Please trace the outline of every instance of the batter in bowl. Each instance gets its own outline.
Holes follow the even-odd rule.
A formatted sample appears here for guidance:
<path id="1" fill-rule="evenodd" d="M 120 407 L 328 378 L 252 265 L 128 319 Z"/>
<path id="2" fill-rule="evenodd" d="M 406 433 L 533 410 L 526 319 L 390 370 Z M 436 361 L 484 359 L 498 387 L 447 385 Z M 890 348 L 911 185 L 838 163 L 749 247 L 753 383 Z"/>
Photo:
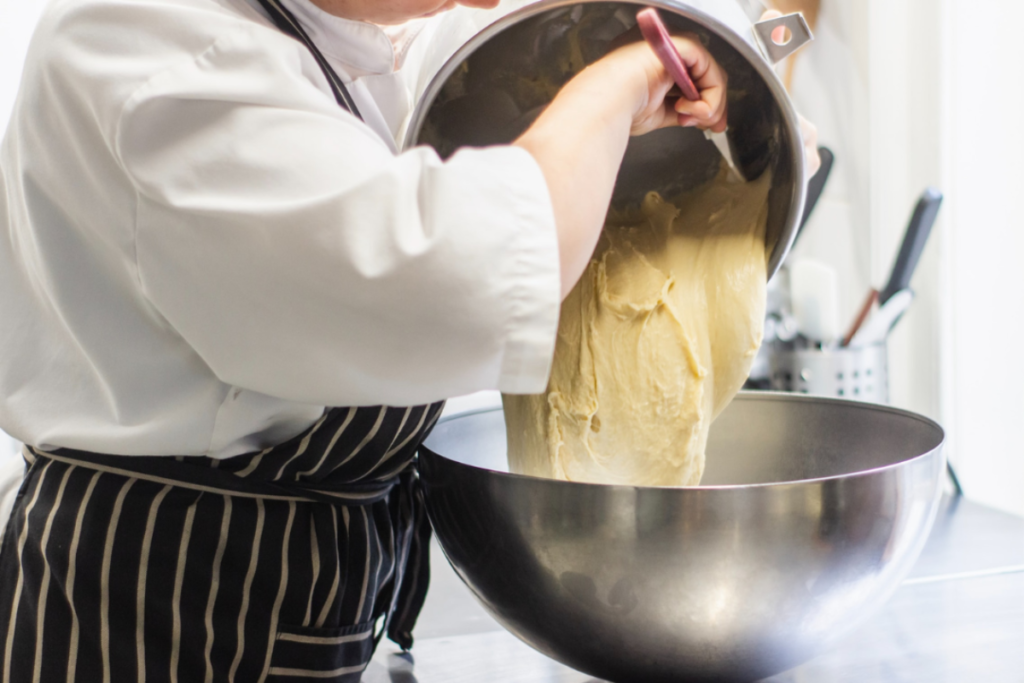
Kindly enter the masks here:
<path id="1" fill-rule="evenodd" d="M 511 472 L 570 481 L 651 486 L 686 486 L 699 484 L 704 466 L 708 427 L 744 384 L 762 339 L 766 297 L 766 230 L 771 173 L 749 183 L 730 183 L 725 165 L 714 180 L 671 203 L 652 192 L 639 210 L 610 216 L 588 269 L 562 306 L 552 374 L 545 394 L 503 397 L 507 430 L 509 463 Z"/>

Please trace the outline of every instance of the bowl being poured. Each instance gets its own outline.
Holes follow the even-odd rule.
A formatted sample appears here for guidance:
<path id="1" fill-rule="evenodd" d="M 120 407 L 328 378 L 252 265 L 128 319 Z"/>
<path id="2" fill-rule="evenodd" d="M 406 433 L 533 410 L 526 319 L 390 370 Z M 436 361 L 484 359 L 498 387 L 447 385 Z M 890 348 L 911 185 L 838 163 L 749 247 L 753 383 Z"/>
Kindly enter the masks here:
<path id="1" fill-rule="evenodd" d="M 668 31 L 695 34 L 729 75 L 728 105 L 729 129 L 727 145 L 738 173 L 751 181 L 770 170 L 772 179 L 765 243 L 769 252 L 768 277 L 774 274 L 788 253 L 802 215 L 807 180 L 800 123 L 785 88 L 772 66 L 810 39 L 809 31 L 781 46 L 764 40 L 763 35 L 780 26 L 798 28 L 793 15 L 752 24 L 736 0 L 652 0 L 642 3 L 595 0 L 539 0 L 509 3 L 515 10 L 499 16 L 444 60 L 422 94 L 408 124 L 403 145 L 431 144 L 445 159 L 460 148 L 510 143 L 526 130 L 564 84 L 587 65 L 604 56 L 615 42 L 637 26 L 637 14 L 646 8 L 656 8 Z M 650 191 L 669 199 L 708 182 L 716 175 L 722 158 L 718 146 L 695 128 L 666 128 L 630 140 L 611 201 L 613 210 L 638 205 Z"/>

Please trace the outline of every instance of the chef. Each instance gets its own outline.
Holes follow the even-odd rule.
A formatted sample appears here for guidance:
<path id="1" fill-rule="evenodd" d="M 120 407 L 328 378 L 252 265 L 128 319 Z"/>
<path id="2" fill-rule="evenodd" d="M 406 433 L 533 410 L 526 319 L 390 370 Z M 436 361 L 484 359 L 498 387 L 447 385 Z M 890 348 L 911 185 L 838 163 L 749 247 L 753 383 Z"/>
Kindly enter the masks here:
<path id="1" fill-rule="evenodd" d="M 56 0 L 46 9 L 31 45 L 22 86 L 0 154 L 0 427 L 27 445 L 21 483 L 0 548 L 0 682 L 356 681 L 384 633 L 406 648 L 426 590 L 428 528 L 410 462 L 448 397 L 488 388 L 511 393 L 540 393 L 547 383 L 561 298 L 574 286 L 595 246 L 627 138 L 670 124 L 725 128 L 725 75 L 697 41 L 676 39 L 703 97 L 695 103 L 665 99 L 673 83 L 644 43 L 624 46 L 576 76 L 528 131 L 512 145 L 460 152 L 444 163 L 428 148 L 399 153 L 395 140 L 410 111 L 416 47 L 430 36 L 430 15 L 457 5 L 492 7 L 495 0 Z"/>

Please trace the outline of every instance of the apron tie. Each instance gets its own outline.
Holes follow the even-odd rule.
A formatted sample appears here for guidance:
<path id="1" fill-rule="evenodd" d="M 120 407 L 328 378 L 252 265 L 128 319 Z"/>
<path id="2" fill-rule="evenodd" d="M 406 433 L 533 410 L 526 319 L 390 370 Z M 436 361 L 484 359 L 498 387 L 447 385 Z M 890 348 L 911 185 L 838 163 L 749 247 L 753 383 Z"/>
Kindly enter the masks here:
<path id="1" fill-rule="evenodd" d="M 422 485 L 414 461 L 403 475 L 395 488 L 401 492 L 398 498 L 400 505 L 409 507 L 410 516 L 400 527 L 399 534 L 405 537 L 399 545 L 399 561 L 398 566 L 402 568 L 400 577 L 396 579 L 397 590 L 386 618 L 385 627 L 377 637 L 378 644 L 383 632 L 405 651 L 411 650 L 414 641 L 412 631 L 425 602 L 430 580 L 430 545 L 432 528 L 427 515 Z"/>

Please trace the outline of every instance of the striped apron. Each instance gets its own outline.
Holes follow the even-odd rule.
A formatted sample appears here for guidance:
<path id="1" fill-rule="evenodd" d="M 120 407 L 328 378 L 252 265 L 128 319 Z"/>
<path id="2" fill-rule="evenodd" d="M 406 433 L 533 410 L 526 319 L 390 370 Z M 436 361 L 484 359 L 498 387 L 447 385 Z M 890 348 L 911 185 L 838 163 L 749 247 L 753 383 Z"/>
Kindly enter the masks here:
<path id="1" fill-rule="evenodd" d="M 358 681 L 384 631 L 406 649 L 412 645 L 411 629 L 426 594 L 430 529 L 410 460 L 440 414 L 442 403 L 426 406 L 331 409 L 305 433 L 263 452 L 228 459 L 109 456 L 62 449 L 51 452 L 25 448 L 29 467 L 0 548 L 0 679 L 4 683 L 75 683 L 261 681 Z"/>
<path id="2" fill-rule="evenodd" d="M 27 472 L 0 547 L 0 683 L 68 683 L 314 681 L 356 683 L 384 633 L 404 648 L 412 646 L 411 629 L 426 596 L 430 529 L 412 462 L 416 451 L 440 415 L 443 403 L 413 407 L 331 408 L 308 431 L 265 451 L 222 460 L 199 457 L 123 457 L 60 449 L 50 452 L 26 447 Z M 347 90 L 291 14 L 274 0 L 259 0 L 280 28 L 311 48 L 340 105 L 358 117 L 359 113 Z"/>

